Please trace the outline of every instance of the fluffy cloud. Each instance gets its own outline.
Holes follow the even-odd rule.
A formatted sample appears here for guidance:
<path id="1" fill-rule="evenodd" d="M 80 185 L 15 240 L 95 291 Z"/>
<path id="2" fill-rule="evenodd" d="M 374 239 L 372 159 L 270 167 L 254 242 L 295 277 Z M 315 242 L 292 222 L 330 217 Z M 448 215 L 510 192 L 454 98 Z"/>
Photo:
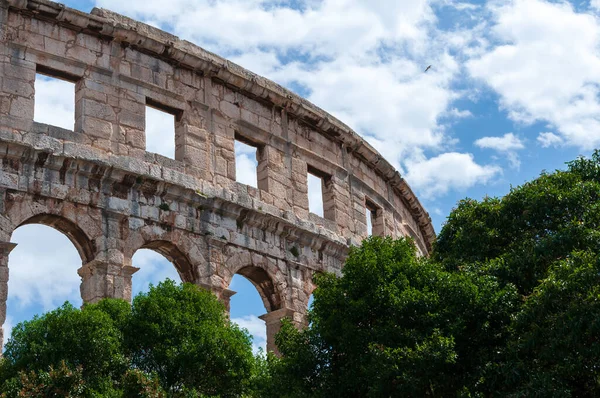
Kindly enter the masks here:
<path id="1" fill-rule="evenodd" d="M 551 132 L 542 132 L 538 134 L 537 140 L 541 146 L 545 148 L 553 146 L 559 146 L 563 144 L 564 143 L 563 139 L 559 136 Z"/>
<path id="2" fill-rule="evenodd" d="M 71 301 L 74 305 L 78 305 L 82 302 L 79 294 L 80 278 L 77 271 L 82 265 L 81 259 L 76 249 L 65 235 L 49 227 L 37 225 L 26 225 L 17 229 L 12 236 L 11 241 L 17 243 L 17 247 L 11 252 L 9 260 L 10 274 L 9 285 L 9 313 L 17 314 L 32 305 L 40 305 L 44 311 L 53 309 L 65 301 Z"/>
<path id="3" fill-rule="evenodd" d="M 322 217 L 323 217 L 323 203 L 322 182 L 321 178 L 309 174 L 307 177 L 307 184 L 309 204 L 309 211 Z"/>
<path id="4" fill-rule="evenodd" d="M 232 318 L 231 321 L 236 324 L 243 328 L 247 329 L 250 334 L 252 335 L 253 339 L 252 347 L 255 354 L 259 353 L 259 349 L 262 349 L 263 352 L 266 352 L 266 329 L 265 322 L 256 316 L 251 315 L 236 318 Z"/>
<path id="5" fill-rule="evenodd" d="M 10 338 L 12 333 L 12 329 L 14 325 L 12 316 L 7 316 L 4 324 L 3 327 L 4 334 L 3 339 L 3 345 L 4 347 Z"/>
<path id="6" fill-rule="evenodd" d="M 164 112 L 147 106 L 146 109 L 146 150 L 152 152 L 174 159 L 175 157 L 175 120 L 173 115 Z"/>
<path id="7" fill-rule="evenodd" d="M 236 140 L 234 148 L 235 154 L 236 180 L 239 182 L 256 188 L 258 186 L 257 181 L 257 149 Z"/>
<path id="8" fill-rule="evenodd" d="M 170 279 L 178 283 L 182 280 L 173 264 L 160 254 L 150 249 L 139 249 L 134 255 L 132 259 L 132 265 L 140 269 L 132 276 L 132 296 L 136 295 L 140 292 L 148 291 L 150 284 L 156 285 L 163 280 Z"/>
<path id="9" fill-rule="evenodd" d="M 522 141 L 512 133 L 508 133 L 501 137 L 484 137 L 479 139 L 474 142 L 475 145 L 481 148 L 491 149 L 496 151 L 505 155 L 513 168 L 518 168 L 520 165 L 520 161 L 516 152 L 518 150 L 524 149 L 525 147 Z"/>
<path id="10" fill-rule="evenodd" d="M 75 115 L 75 84 L 59 79 L 51 78 L 37 73 L 35 83 L 35 97 L 34 120 L 38 122 L 60 127 L 70 130 L 74 129 Z"/>
<path id="11" fill-rule="evenodd" d="M 312 55 L 322 54 L 327 55 L 351 48 L 361 52 L 374 46 L 383 37 L 394 39 L 418 37 L 422 33 L 421 24 L 435 18 L 427 0 L 388 1 L 372 2 L 365 0 L 339 0 L 284 2 L 277 0 L 224 0 L 216 2 L 209 0 L 174 0 L 167 8 L 161 0 L 145 0 L 142 5 L 137 1 L 124 2 L 116 0 L 97 0 L 97 5 L 121 12 L 163 26 L 168 25 L 180 35 L 206 45 L 215 43 L 223 49 L 244 49 L 268 46 L 280 48 L 297 47 Z"/>
<path id="12" fill-rule="evenodd" d="M 481 148 L 493 149 L 500 152 L 504 152 L 516 150 L 524 148 L 523 142 L 517 137 L 512 133 L 508 133 L 501 137 L 484 137 L 479 139 L 475 141 L 475 145 Z"/>
<path id="13" fill-rule="evenodd" d="M 136 1 L 96 0 L 98 5 L 153 24 L 177 34 L 294 90 L 340 119 L 369 140 L 393 164 L 401 170 L 409 169 L 411 163 L 405 161 L 415 152 L 431 149 L 438 153 L 448 149 L 455 140 L 447 134 L 447 122 L 469 116 L 469 111 L 458 111 L 452 103 L 464 93 L 452 89 L 454 81 L 461 76 L 460 53 L 479 40 L 477 32 L 457 29 L 447 33 L 436 29 L 437 18 L 429 0 L 392 1 L 338 0 L 283 2 L 276 0 L 236 0 L 208 1 L 176 0 L 169 8 L 157 0 L 145 1 L 143 7 Z M 477 9 L 462 2 L 446 1 L 441 5 L 467 12 Z M 428 64 L 434 65 L 428 73 L 423 72 Z"/>
<path id="14" fill-rule="evenodd" d="M 494 16 L 491 39 L 496 43 L 485 54 L 467 63 L 468 69 L 473 76 L 484 81 L 501 95 L 501 106 L 506 109 L 513 120 L 525 123 L 547 121 L 556 127 L 558 134 L 567 144 L 589 149 L 600 144 L 600 90 L 597 83 L 600 79 L 600 57 L 599 51 L 600 27 L 598 19 L 589 14 L 575 12 L 570 4 L 562 2 L 552 3 L 540 0 L 514 0 L 507 2 L 493 2 L 490 8 Z"/>
<path id="15" fill-rule="evenodd" d="M 452 189 L 457 190 L 464 190 L 478 183 L 486 183 L 503 171 L 499 167 L 489 165 L 481 166 L 474 161 L 473 155 L 453 152 L 448 152 L 429 159 L 424 159 L 420 161 L 410 161 L 407 179 L 413 186 L 421 192 L 424 198 L 431 198 L 445 194 Z"/>

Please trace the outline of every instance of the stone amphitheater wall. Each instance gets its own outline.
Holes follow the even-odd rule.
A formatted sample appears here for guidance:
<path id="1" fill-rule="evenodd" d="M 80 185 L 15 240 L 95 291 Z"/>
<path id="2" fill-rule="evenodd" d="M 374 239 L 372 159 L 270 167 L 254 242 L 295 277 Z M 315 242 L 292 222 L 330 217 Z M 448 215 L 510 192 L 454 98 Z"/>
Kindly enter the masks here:
<path id="1" fill-rule="evenodd" d="M 82 298 L 88 302 L 107 297 L 131 298 L 132 256 L 140 248 L 154 249 L 172 261 L 183 279 L 211 290 L 228 305 L 232 292 L 227 288 L 236 272 L 248 278 L 258 289 L 267 310 L 268 348 L 275 350 L 273 338 L 282 316 L 290 316 L 297 324 L 303 324 L 314 273 L 326 271 L 339 273 L 350 245 L 356 245 L 367 236 L 367 208 L 374 212 L 373 234 L 412 237 L 421 255 L 429 253 L 434 236 L 431 220 L 404 179 L 370 145 L 337 119 L 282 87 L 175 36 L 104 9 L 94 9 L 89 15 L 46 0 L 0 0 L 0 159 L 0 325 L 5 320 L 11 232 L 29 222 L 49 225 L 68 235 L 81 255 Z M 44 74 L 74 82 L 75 118 L 72 131 L 34 122 L 36 74 Z M 146 151 L 146 105 L 175 115 L 175 159 Z M 256 146 L 258 189 L 236 182 L 235 139 Z M 324 217 L 309 213 L 307 179 L 307 172 L 322 177 Z"/>

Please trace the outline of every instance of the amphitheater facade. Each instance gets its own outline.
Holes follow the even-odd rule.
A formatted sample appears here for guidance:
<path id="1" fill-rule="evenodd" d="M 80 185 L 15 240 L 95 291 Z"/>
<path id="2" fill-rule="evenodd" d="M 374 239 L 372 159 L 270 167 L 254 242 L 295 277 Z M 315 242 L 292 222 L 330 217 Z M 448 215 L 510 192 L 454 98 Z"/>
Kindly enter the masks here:
<path id="1" fill-rule="evenodd" d="M 231 62 L 165 32 L 104 9 L 94 9 L 88 14 L 45 0 L 0 0 L 0 325 L 5 322 L 12 232 L 22 224 L 45 224 L 62 232 L 73 242 L 81 257 L 81 296 L 86 303 L 109 297 L 131 299 L 132 257 L 139 248 L 153 249 L 172 261 L 182 279 L 210 290 L 228 306 L 234 292 L 228 289 L 233 276 L 240 273 L 253 283 L 265 303 L 268 349 L 275 349 L 273 338 L 282 317 L 290 317 L 298 326 L 304 322 L 314 274 L 325 271 L 339 273 L 351 245 L 356 245 L 367 236 L 367 211 L 372 215 L 372 234 L 412 237 L 422 255 L 429 253 L 434 236 L 431 220 L 404 179 L 376 150 L 340 121 L 286 89 Z M 76 83 L 73 98 L 75 106 L 74 130 L 34 122 L 35 80 L 39 73 Z M 175 159 L 146 152 L 146 105 L 175 115 Z M 238 140 L 257 148 L 258 189 L 236 182 L 234 143 Z M 322 178 L 324 217 L 308 212 L 307 173 Z"/>

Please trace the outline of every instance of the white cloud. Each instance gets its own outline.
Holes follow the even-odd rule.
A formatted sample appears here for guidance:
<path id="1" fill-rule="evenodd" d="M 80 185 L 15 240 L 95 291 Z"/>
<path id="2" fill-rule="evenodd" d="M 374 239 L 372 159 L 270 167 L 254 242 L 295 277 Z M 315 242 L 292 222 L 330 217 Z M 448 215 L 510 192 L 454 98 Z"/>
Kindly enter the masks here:
<path id="1" fill-rule="evenodd" d="M 512 151 L 524 148 L 523 142 L 517 137 L 512 133 L 508 133 L 501 137 L 484 137 L 476 140 L 475 145 L 481 148 L 493 149 L 497 151 L 502 152 Z"/>
<path id="2" fill-rule="evenodd" d="M 454 8 L 460 11 L 469 10 L 476 10 L 480 8 L 480 5 L 454 0 L 438 0 L 439 3 L 444 6 Z"/>
<path id="3" fill-rule="evenodd" d="M 501 137 L 482 137 L 474 142 L 475 145 L 481 148 L 491 149 L 503 154 L 506 156 L 512 168 L 519 168 L 520 164 L 519 158 L 516 152 L 518 150 L 524 149 L 525 147 L 522 141 L 512 133 L 508 133 Z"/>
<path id="4" fill-rule="evenodd" d="M 501 168 L 489 165 L 481 166 L 474 161 L 473 154 L 452 152 L 448 152 L 429 159 L 413 160 L 408 162 L 408 173 L 406 177 L 410 184 L 419 191 L 424 198 L 429 199 L 441 196 L 452 190 L 460 191 L 471 187 L 476 184 L 483 184 L 487 183 L 494 177 L 502 172 Z"/>
<path id="5" fill-rule="evenodd" d="M 12 316 L 7 316 L 3 326 L 3 333 L 4 331 L 3 340 L 3 347 L 5 347 L 12 334 L 12 329 L 14 325 L 13 319 Z"/>
<path id="6" fill-rule="evenodd" d="M 150 284 L 156 285 L 168 278 L 180 284 L 181 279 L 174 265 L 162 255 L 150 249 L 141 249 L 136 251 L 132 259 L 132 266 L 140 268 L 132 277 L 132 298 L 140 292 L 148 291 Z"/>
<path id="7" fill-rule="evenodd" d="M 537 140 L 543 148 L 552 147 L 554 147 L 562 145 L 564 143 L 563 139 L 559 136 L 551 132 L 542 132 L 538 134 Z"/>
<path id="8" fill-rule="evenodd" d="M 35 82 L 35 94 L 34 121 L 63 128 L 70 130 L 74 130 L 75 114 L 75 84 L 70 82 L 37 74 Z"/>
<path id="9" fill-rule="evenodd" d="M 8 308 L 9 313 L 17 313 L 20 309 L 38 303 L 44 311 L 51 310 L 68 300 L 76 306 L 82 304 L 79 290 L 80 280 L 77 270 L 81 267 L 82 263 L 80 256 L 74 246 L 65 235 L 49 227 L 40 225 L 26 225 L 19 228 L 13 233 L 11 241 L 18 244 L 11 253 L 9 259 L 9 268 L 10 276 L 8 284 L 9 290 L 8 296 L 11 303 L 17 304 L 17 308 Z"/>
<path id="10" fill-rule="evenodd" d="M 483 55 L 467 63 L 468 69 L 473 76 L 484 81 L 501 95 L 501 107 L 506 109 L 513 120 L 525 123 L 547 121 L 556 127 L 558 134 L 567 144 L 589 149 L 600 144 L 600 89 L 597 83 L 600 79 L 600 58 L 599 53 L 600 27 L 598 19 L 589 14 L 575 12 L 569 3 L 552 3 L 540 0 L 514 0 L 507 2 L 494 2 L 490 7 L 496 21 L 491 28 L 492 38 L 498 43 Z"/>
<path id="11" fill-rule="evenodd" d="M 155 153 L 174 159 L 175 157 L 175 120 L 174 115 L 146 106 L 146 150 Z"/>
<path id="12" fill-rule="evenodd" d="M 236 180 L 241 183 L 249 185 L 256 188 L 258 187 L 257 180 L 257 168 L 258 164 L 257 159 L 257 150 L 256 148 L 236 140 L 234 145 L 236 173 Z"/>
<path id="13" fill-rule="evenodd" d="M 453 108 L 444 114 L 447 116 L 459 119 L 471 117 L 473 116 L 472 112 L 468 110 L 460 110 L 456 108 Z"/>
<path id="14" fill-rule="evenodd" d="M 232 49 L 271 46 L 282 48 L 297 47 L 313 54 L 329 55 L 352 48 L 360 52 L 375 45 L 382 36 L 394 39 L 416 37 L 420 32 L 420 25 L 425 21 L 435 19 L 427 0 L 387 1 L 371 2 L 367 0 L 333 0 L 301 2 L 302 9 L 295 9 L 277 0 L 224 0 L 216 2 L 208 0 L 174 0 L 167 8 L 161 0 L 134 1 L 98 0 L 97 5 L 121 12 L 136 18 L 171 25 L 178 34 L 205 45 L 215 43 L 223 49 Z"/>
<path id="15" fill-rule="evenodd" d="M 232 318 L 231 321 L 236 324 L 243 328 L 247 329 L 253 338 L 253 344 L 252 342 L 253 352 L 257 354 L 261 348 L 266 353 L 266 326 L 264 321 L 253 315 L 248 315 L 242 317 L 236 318 Z"/>
<path id="16" fill-rule="evenodd" d="M 322 180 L 322 179 L 313 175 L 309 173 L 307 176 L 307 182 L 309 205 L 309 211 L 322 217 L 324 216 L 323 207 Z"/>

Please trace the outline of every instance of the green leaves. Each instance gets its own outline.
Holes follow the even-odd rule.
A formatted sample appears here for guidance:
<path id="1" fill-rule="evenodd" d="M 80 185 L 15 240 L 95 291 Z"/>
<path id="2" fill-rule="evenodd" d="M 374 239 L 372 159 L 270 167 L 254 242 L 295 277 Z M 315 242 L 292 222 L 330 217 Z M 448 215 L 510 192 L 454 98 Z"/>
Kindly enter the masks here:
<path id="1" fill-rule="evenodd" d="M 472 200 L 462 200 L 451 214 L 439 235 L 435 247 L 433 258 L 449 269 L 458 269 L 464 267 L 496 276 L 504 283 L 514 284 L 523 295 L 529 295 L 542 279 L 547 276 L 547 271 L 554 261 L 565 258 L 574 250 L 600 249 L 600 166 L 600 156 L 597 151 L 591 159 L 581 158 L 569 164 L 569 170 L 542 175 L 537 179 L 513 189 L 503 199 L 487 198 L 480 202 Z"/>
<path id="2" fill-rule="evenodd" d="M 405 239 L 396 240 L 373 237 L 363 242 L 362 246 L 351 250 L 341 278 L 328 274 L 317 277 L 313 308 L 310 314 L 311 325 L 304 331 L 297 331 L 290 325 L 284 325 L 276 340 L 284 358 L 271 361 L 272 380 L 287 380 L 272 396 L 309 397 L 352 396 L 360 397 L 399 396 L 422 396 L 449 395 L 475 383 L 472 373 L 486 365 L 500 350 L 491 350 L 505 334 L 510 321 L 509 310 L 518 299 L 515 289 L 500 287 L 493 278 L 470 273 L 449 272 L 437 263 L 418 258 L 412 241 Z M 489 328 L 495 328 L 495 333 L 489 333 Z"/>
<path id="3" fill-rule="evenodd" d="M 228 396 L 241 394 L 246 388 L 252 372 L 253 359 L 250 336 L 235 325 L 230 324 L 225 315 L 224 307 L 210 292 L 201 290 L 192 284 L 176 285 L 171 280 L 150 288 L 148 293 L 138 295 L 133 301 L 131 317 L 127 325 L 125 341 L 133 366 L 150 374 L 156 374 L 166 391 L 177 391 L 185 386 L 192 387 L 205 394 Z"/>
<path id="4" fill-rule="evenodd" d="M 529 395 L 534 391 L 562 391 L 574 396 L 597 396 L 600 392 L 600 308 L 600 261 L 597 253 L 589 252 L 575 252 L 567 259 L 559 261 L 550 268 L 548 277 L 539 284 L 518 313 L 512 326 L 513 337 L 509 343 L 510 355 L 503 371 L 513 382 L 512 388 L 506 389 L 516 396 Z"/>
<path id="5" fill-rule="evenodd" d="M 126 369 L 127 361 L 123 354 L 122 333 L 116 327 L 108 314 L 92 306 L 79 310 L 66 303 L 61 307 L 40 317 L 36 317 L 30 321 L 21 323 L 13 329 L 12 336 L 6 346 L 2 362 L 2 375 L 6 378 L 15 377 L 19 371 L 46 371 L 51 366 L 57 366 L 64 362 L 71 370 L 81 367 L 82 375 L 93 388 L 101 384 L 103 379 L 123 374 Z"/>
<path id="6" fill-rule="evenodd" d="M 308 397 L 453 396 L 600 396 L 600 152 L 595 152 L 591 159 L 580 158 L 568 164 L 568 170 L 542 174 L 538 179 L 512 189 L 504 198 L 464 199 L 453 210 L 439 235 L 430 260 L 417 258 L 410 241 L 372 238 L 350 251 L 341 279 L 328 274 L 317 277 L 313 308 L 309 316 L 311 323 L 305 331 L 297 331 L 287 323 L 276 338 L 284 358 L 269 360 L 270 377 L 278 387 L 262 396 Z"/>
<path id="7" fill-rule="evenodd" d="M 58 309 L 15 326 L 0 364 L 0 380 L 7 397 L 20 396 L 38 396 L 37 391 L 61 391 L 74 397 L 148 397 L 239 396 L 248 391 L 255 371 L 255 363 L 248 334 L 229 322 L 222 304 L 210 293 L 190 284 L 177 285 L 170 280 L 150 288 L 148 293 L 138 295 L 131 306 L 123 300 L 105 299 L 97 304 L 85 305 L 80 311 L 67 303 Z"/>

